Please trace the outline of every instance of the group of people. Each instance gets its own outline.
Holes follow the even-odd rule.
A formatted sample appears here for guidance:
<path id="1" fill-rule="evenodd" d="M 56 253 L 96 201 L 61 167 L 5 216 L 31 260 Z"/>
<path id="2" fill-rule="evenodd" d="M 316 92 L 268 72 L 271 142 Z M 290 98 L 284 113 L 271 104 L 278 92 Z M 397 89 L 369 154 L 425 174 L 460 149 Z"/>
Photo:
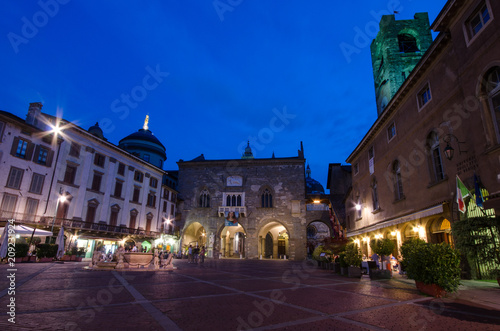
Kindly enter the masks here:
<path id="1" fill-rule="evenodd" d="M 198 246 L 194 247 L 191 245 L 189 245 L 188 250 L 188 263 L 192 263 L 197 264 L 198 262 L 200 263 L 204 263 L 205 253 L 206 253 L 205 248 L 206 247 L 202 245 L 201 250 Z"/>
<path id="2" fill-rule="evenodd" d="M 381 269 L 392 270 L 392 261 L 396 261 L 395 262 L 394 268 L 397 269 L 399 268 L 399 264 L 398 261 L 392 254 L 388 255 L 383 255 L 381 261 L 378 254 L 374 253 L 371 257 L 372 260 L 376 262 L 378 268 Z M 385 268 L 382 267 L 382 265 L 385 265 Z"/>
<path id="3" fill-rule="evenodd" d="M 127 246 L 125 248 L 125 252 L 147 252 L 147 247 L 141 247 L 140 251 L 136 245 L 131 246 L 133 247 Z"/>

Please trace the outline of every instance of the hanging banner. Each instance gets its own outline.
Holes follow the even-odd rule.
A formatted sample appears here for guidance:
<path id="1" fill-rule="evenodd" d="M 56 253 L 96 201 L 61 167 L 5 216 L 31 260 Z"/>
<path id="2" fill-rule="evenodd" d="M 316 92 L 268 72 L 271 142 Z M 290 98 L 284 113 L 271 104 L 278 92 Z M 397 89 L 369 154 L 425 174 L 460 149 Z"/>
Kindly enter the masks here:
<path id="1" fill-rule="evenodd" d="M 238 226 L 238 214 L 234 213 L 236 212 L 229 211 L 231 212 L 227 212 L 225 221 L 225 225 L 228 226 Z"/>

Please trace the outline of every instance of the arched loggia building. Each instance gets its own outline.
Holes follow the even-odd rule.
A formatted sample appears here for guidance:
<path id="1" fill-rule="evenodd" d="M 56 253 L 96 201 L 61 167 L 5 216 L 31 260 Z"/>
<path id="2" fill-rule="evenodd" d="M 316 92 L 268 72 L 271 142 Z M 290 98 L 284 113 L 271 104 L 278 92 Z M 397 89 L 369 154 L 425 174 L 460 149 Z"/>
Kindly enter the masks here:
<path id="1" fill-rule="evenodd" d="M 202 155 L 190 161 L 179 160 L 179 189 L 181 201 L 182 218 L 181 245 L 183 249 L 194 240 L 192 234 L 193 224 L 201 224 L 206 234 L 206 242 L 208 257 L 241 258 L 255 259 L 260 258 L 283 258 L 300 260 L 306 258 L 306 198 L 305 159 L 302 145 L 296 157 L 270 158 L 254 158 L 251 147 L 247 144 L 244 153 L 240 159 L 217 160 L 208 160 Z"/>

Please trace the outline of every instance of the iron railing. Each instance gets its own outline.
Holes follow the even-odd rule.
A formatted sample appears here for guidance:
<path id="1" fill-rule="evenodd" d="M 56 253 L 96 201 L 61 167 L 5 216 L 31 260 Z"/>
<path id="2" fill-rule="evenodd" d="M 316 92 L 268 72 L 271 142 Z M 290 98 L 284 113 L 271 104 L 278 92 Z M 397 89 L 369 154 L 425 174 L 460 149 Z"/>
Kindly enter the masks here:
<path id="1" fill-rule="evenodd" d="M 14 219 L 16 223 L 46 227 L 59 227 L 63 226 L 66 230 L 71 230 L 96 231 L 102 233 L 117 235 L 117 234 L 130 235 L 135 235 L 149 237 L 159 237 L 162 232 L 154 231 L 148 231 L 138 228 L 131 228 L 120 225 L 120 226 L 111 225 L 102 222 L 96 223 L 90 222 L 86 222 L 79 220 L 59 218 L 29 214 L 0 211 L 0 223 L 3 223 L 9 220 Z"/>

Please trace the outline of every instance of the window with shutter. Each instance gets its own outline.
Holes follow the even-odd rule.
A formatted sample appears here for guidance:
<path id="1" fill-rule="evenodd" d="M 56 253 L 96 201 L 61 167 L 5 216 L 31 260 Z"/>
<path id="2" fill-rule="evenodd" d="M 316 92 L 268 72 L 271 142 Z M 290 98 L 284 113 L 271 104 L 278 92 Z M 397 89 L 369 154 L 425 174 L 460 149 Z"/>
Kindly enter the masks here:
<path id="1" fill-rule="evenodd" d="M 104 167 L 105 163 L 105 156 L 99 153 L 95 153 L 94 160 L 94 164 L 100 167 Z"/>
<path id="2" fill-rule="evenodd" d="M 33 216 L 37 214 L 38 205 L 40 200 L 29 198 L 27 200 L 25 212 L 28 216 Z"/>
<path id="3" fill-rule="evenodd" d="M 14 152 L 13 155 L 17 157 L 24 158 L 26 159 L 28 147 L 28 141 L 17 137 L 14 140 L 13 147 L 12 151 Z"/>
<path id="4" fill-rule="evenodd" d="M 98 173 L 94 173 L 92 184 L 92 185 L 91 189 L 95 191 L 100 191 L 101 184 L 102 178 L 102 174 Z"/>
<path id="5" fill-rule="evenodd" d="M 16 189 L 20 189 L 20 184 L 21 186 L 22 179 L 24 172 L 24 170 L 19 168 L 13 167 L 11 167 L 9 175 L 6 186 L 10 188 Z"/>
<path id="6" fill-rule="evenodd" d="M 47 148 L 39 146 L 39 148 L 37 148 L 37 154 L 35 155 L 36 161 L 36 162 L 40 164 L 45 165 L 47 164 L 47 162 L 49 151 Z"/>
<path id="7" fill-rule="evenodd" d="M 17 196 L 8 194 L 4 194 L 1 207 L 1 214 L 2 218 L 12 218 L 14 214 L 17 202 Z"/>
<path id="8" fill-rule="evenodd" d="M 119 163 L 117 174 L 118 172 L 118 174 L 123 176 L 125 173 L 125 164 L 121 163 Z"/>
<path id="9" fill-rule="evenodd" d="M 32 179 L 30 187 L 29 192 L 37 194 L 42 194 L 43 187 L 45 176 L 41 175 L 42 174 L 33 173 Z"/>
<path id="10" fill-rule="evenodd" d="M 140 188 L 135 187 L 133 192 L 133 196 L 132 201 L 135 202 L 139 202 L 140 192 Z"/>
<path id="11" fill-rule="evenodd" d="M 122 181 L 117 180 L 115 184 L 115 187 L 114 196 L 120 198 L 121 196 L 122 191 L 123 183 Z"/>
<path id="12" fill-rule="evenodd" d="M 74 184 L 75 177 L 77 169 L 76 167 L 71 165 L 67 165 L 64 177 L 64 182 L 70 184 Z"/>
<path id="13" fill-rule="evenodd" d="M 80 156 L 80 152 L 81 146 L 78 144 L 72 141 L 69 153 L 70 156 L 78 157 Z"/>

